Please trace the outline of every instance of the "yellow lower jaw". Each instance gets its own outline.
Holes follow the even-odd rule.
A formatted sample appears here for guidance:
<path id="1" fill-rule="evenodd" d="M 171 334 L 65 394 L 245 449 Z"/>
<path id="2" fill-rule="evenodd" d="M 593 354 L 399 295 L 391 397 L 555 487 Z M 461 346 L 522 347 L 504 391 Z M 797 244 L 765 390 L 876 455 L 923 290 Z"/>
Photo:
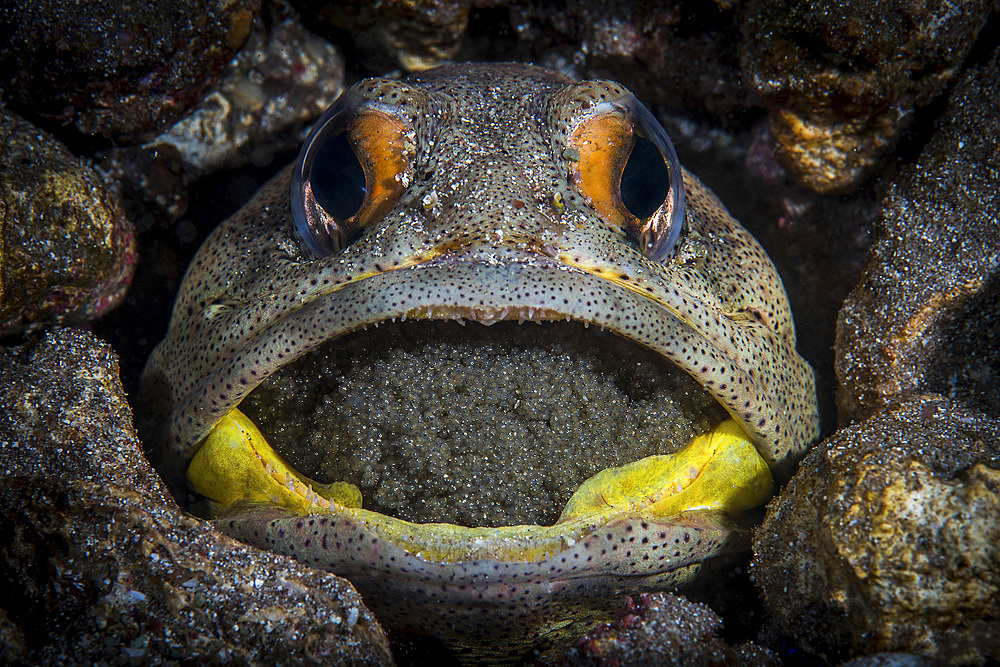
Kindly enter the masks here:
<path id="1" fill-rule="evenodd" d="M 189 465 L 187 476 L 196 491 L 224 506 L 230 506 L 238 502 L 245 501 L 271 504 L 304 514 L 315 508 L 328 508 L 332 505 L 361 508 L 361 492 L 356 486 L 341 481 L 326 485 L 315 482 L 297 472 L 277 454 L 254 424 L 235 407 L 210 432 Z"/>
<path id="2" fill-rule="evenodd" d="M 773 482 L 768 465 L 757 451 L 742 428 L 733 420 L 727 420 L 708 432 L 695 438 L 686 446 L 674 454 L 651 456 L 626 465 L 605 469 L 585 481 L 570 499 L 559 520 L 563 522 L 586 517 L 625 514 L 663 518 L 694 511 L 715 511 L 736 515 L 766 501 L 772 494 Z"/>
<path id="3" fill-rule="evenodd" d="M 586 480 L 571 498 L 555 526 L 511 526 L 500 528 L 469 528 L 447 524 L 414 524 L 361 509 L 361 494 L 356 486 L 342 482 L 325 485 L 314 482 L 294 470 L 276 453 L 253 423 L 235 408 L 214 427 L 191 462 L 187 475 L 195 490 L 225 507 L 241 502 L 266 503 L 301 514 L 331 512 L 348 513 L 401 542 L 419 543 L 426 555 L 455 561 L 469 552 L 467 542 L 505 540 L 522 544 L 517 553 L 530 559 L 550 550 L 552 542 L 564 541 L 619 516 L 638 516 L 661 519 L 693 511 L 717 511 L 734 515 L 766 501 L 774 490 L 770 470 L 737 422 L 729 419 L 672 455 L 651 456 L 623 466 L 607 469 Z"/>

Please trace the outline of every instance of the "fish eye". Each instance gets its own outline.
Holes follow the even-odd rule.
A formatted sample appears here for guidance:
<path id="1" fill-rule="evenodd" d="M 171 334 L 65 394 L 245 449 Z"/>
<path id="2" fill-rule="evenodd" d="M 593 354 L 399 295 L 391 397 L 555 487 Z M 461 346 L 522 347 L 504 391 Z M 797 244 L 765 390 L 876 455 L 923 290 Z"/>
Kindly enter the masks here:
<path id="1" fill-rule="evenodd" d="M 684 199 L 682 172 L 676 153 L 665 131 L 644 105 L 629 94 L 617 100 L 594 105 L 572 130 L 568 144 L 580 154 L 576 167 L 575 179 L 581 192 L 605 220 L 622 227 L 648 257 L 657 261 L 664 261 L 675 247 L 683 227 Z"/>
<path id="2" fill-rule="evenodd" d="M 367 185 L 364 171 L 346 133 L 342 132 L 331 137 L 319 145 L 309 170 L 308 177 L 316 202 L 322 209 L 336 220 L 347 220 L 355 216 L 360 209 L 367 194 Z"/>
<path id="3" fill-rule="evenodd" d="M 649 218 L 665 202 L 670 186 L 670 173 L 658 149 L 648 140 L 636 134 L 630 154 L 622 173 L 620 184 L 621 199 L 627 210 L 639 219 Z"/>
<path id="4" fill-rule="evenodd" d="M 409 123 L 389 108 L 374 104 L 349 91 L 344 93 L 320 118 L 308 135 L 294 167 L 291 183 L 291 209 L 295 230 L 307 248 L 316 256 L 324 257 L 341 251 L 361 234 L 365 227 L 382 218 L 400 196 L 407 182 L 412 160 Z"/>

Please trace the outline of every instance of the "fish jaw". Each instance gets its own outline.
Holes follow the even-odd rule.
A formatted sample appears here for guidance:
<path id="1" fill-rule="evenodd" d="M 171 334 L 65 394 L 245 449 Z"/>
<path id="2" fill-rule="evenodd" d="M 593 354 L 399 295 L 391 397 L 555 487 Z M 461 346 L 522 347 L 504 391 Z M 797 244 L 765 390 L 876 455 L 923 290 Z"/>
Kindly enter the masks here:
<path id="1" fill-rule="evenodd" d="M 434 637 L 473 661 L 504 661 L 520 659 L 533 650 L 578 634 L 595 622 L 606 620 L 620 604 L 619 595 L 678 588 L 729 554 L 745 551 L 749 545 L 749 531 L 734 529 L 721 514 L 699 513 L 663 520 L 632 517 L 615 519 L 539 560 L 507 562 L 489 558 L 444 562 L 430 561 L 380 537 L 372 525 L 350 511 L 299 516 L 281 508 L 263 507 L 253 510 L 242 509 L 240 517 L 215 520 L 216 527 L 239 540 L 288 556 L 321 569 L 335 570 L 354 584 L 380 621 L 397 632 Z"/>
<path id="2" fill-rule="evenodd" d="M 473 528 L 441 523 L 417 524 L 361 509 L 360 491 L 346 483 L 320 485 L 292 469 L 270 446 L 251 421 L 234 409 L 208 436 L 191 463 L 187 477 L 197 491 L 213 499 L 225 516 L 214 521 L 219 529 L 240 540 L 342 575 L 355 585 L 378 616 L 394 630 L 428 635 L 487 658 L 508 657 L 577 631 L 609 611 L 617 595 L 680 587 L 721 556 L 746 549 L 748 537 L 727 518 L 765 501 L 774 489 L 769 469 L 737 422 L 728 420 L 674 454 L 653 456 L 600 472 L 581 485 L 553 526 L 512 526 Z"/>

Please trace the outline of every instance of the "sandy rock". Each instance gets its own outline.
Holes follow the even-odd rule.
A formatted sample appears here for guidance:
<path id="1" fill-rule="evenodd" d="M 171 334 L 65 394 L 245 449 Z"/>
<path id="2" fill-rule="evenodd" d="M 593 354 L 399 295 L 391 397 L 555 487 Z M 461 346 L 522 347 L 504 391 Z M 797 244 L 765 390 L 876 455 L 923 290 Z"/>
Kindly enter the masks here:
<path id="1" fill-rule="evenodd" d="M 200 96 L 245 41 L 260 7 L 260 0 L 238 0 L 222 3 L 207 3 L 189 0 L 166 3 L 110 3 L 97 0 L 74 2 L 17 0 L 5 3 L 0 11 L 0 31 L 11 37 L 0 49 L 4 96 L 11 106 L 30 119 L 43 119 L 54 127 L 73 126 L 77 132 L 119 142 L 131 142 L 174 121 Z"/>
<path id="2" fill-rule="evenodd" d="M 382 630 L 348 582 L 231 540 L 179 510 L 141 453 L 118 377 L 116 358 L 108 346 L 82 331 L 60 330 L 31 345 L 0 351 L 0 402 L 13 408 L 0 415 L 0 537 L 0 596 L 6 616 L 0 627 L 5 652 L 33 664 L 126 664 L 188 661 L 200 664 L 305 664 L 390 664 L 392 659 Z"/>
<path id="3" fill-rule="evenodd" d="M 93 169 L 72 154 L 56 139 L 5 109 L 0 109 L 0 335 L 24 332 L 55 325 L 79 323 L 104 314 L 120 303 L 132 278 L 136 263 L 134 232 L 119 203 Z"/>
<path id="4" fill-rule="evenodd" d="M 303 17 L 320 31 L 346 32 L 353 37 L 357 48 L 369 62 L 370 68 L 376 71 L 400 67 L 408 71 L 418 71 L 436 66 L 451 58 L 458 51 L 468 23 L 471 0 L 448 0 L 444 2 L 429 0 L 391 0 L 373 3 L 362 0 L 347 2 L 293 0 L 293 4 L 302 13 Z"/>
<path id="5" fill-rule="evenodd" d="M 40 342 L 12 348 L 0 348 L 0 393 L 3 405 L 10 407 L 0 413 L 0 468 L 6 477 L 63 478 L 116 486 L 143 495 L 151 502 L 167 505 L 175 504 L 158 476 L 145 458 L 132 426 L 131 411 L 118 378 L 118 360 L 110 346 L 77 329 L 63 329 L 46 334 Z"/>
<path id="6" fill-rule="evenodd" d="M 884 199 L 882 217 L 866 270 L 839 313 L 837 339 L 838 405 L 842 422 L 863 418 L 899 399 L 929 392 L 943 393 L 1000 417 L 996 388 L 1000 379 L 1000 195 L 996 186 L 1000 176 L 1000 157 L 995 142 L 1000 133 L 1000 118 L 995 109 L 1000 93 L 1000 54 L 997 50 L 986 63 L 970 69 L 955 88 L 935 132 L 916 162 L 903 169 Z"/>
<path id="7" fill-rule="evenodd" d="M 1000 474 L 1000 421 L 968 410 L 939 397 L 921 397 L 883 411 L 863 423 L 845 428 L 813 449 L 782 494 L 771 503 L 755 540 L 752 572 L 777 631 L 795 638 L 811 651 L 847 657 L 892 650 L 926 655 L 939 664 L 976 664 L 1000 657 Z"/>

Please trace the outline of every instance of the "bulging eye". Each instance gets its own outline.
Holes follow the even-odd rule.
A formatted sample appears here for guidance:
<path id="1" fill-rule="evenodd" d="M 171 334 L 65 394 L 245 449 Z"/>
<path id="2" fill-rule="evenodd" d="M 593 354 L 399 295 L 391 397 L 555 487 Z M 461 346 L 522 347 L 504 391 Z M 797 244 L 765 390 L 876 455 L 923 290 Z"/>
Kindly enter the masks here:
<path id="1" fill-rule="evenodd" d="M 663 128 L 643 104 L 630 95 L 617 100 L 598 104 L 576 124 L 567 142 L 579 152 L 575 178 L 580 191 L 603 218 L 609 222 L 622 226 L 650 258 L 661 261 L 668 257 L 676 244 L 682 230 L 684 215 L 684 197 L 682 172 L 676 153 Z"/>
<path id="2" fill-rule="evenodd" d="M 340 251 L 359 236 L 365 227 L 382 218 L 398 199 L 408 182 L 412 161 L 413 143 L 409 123 L 390 109 L 372 103 L 348 90 L 319 119 L 307 137 L 294 168 L 291 184 L 291 208 L 295 229 L 307 247 L 317 256 L 326 256 Z"/>
<path id="3" fill-rule="evenodd" d="M 659 150 L 650 141 L 639 135 L 635 135 L 633 145 L 621 176 L 620 187 L 621 199 L 627 210 L 640 220 L 651 217 L 666 200 L 670 186 L 670 173 Z"/>
<path id="4" fill-rule="evenodd" d="M 357 214 L 363 203 L 368 190 L 364 170 L 351 144 L 347 132 L 334 135 L 317 147 L 308 177 L 312 192 L 317 204 L 335 220 L 348 220 Z"/>

